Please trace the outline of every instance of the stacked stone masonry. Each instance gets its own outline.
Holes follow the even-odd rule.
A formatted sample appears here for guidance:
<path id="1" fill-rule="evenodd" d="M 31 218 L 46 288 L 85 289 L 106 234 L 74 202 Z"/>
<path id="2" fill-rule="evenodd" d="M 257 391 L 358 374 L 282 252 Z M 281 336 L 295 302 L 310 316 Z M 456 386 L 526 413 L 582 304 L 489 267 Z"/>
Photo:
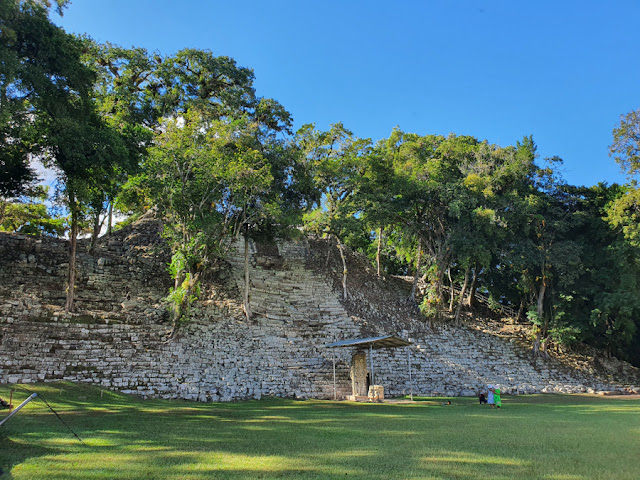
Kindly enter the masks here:
<path id="1" fill-rule="evenodd" d="M 65 313 L 60 306 L 64 305 L 68 244 L 62 240 L 0 234 L 0 383 L 22 383 L 63 380 L 88 383 L 142 396 L 210 401 L 229 401 L 269 395 L 300 398 L 334 398 L 333 360 L 336 364 L 336 393 L 339 398 L 351 393 L 350 367 L 354 349 L 325 349 L 322 345 L 337 340 L 380 334 L 395 334 L 414 342 L 413 347 L 374 351 L 375 382 L 384 386 L 387 397 L 410 393 L 425 395 L 473 395 L 487 383 L 499 384 L 507 393 L 560 392 L 572 393 L 617 390 L 638 391 L 638 369 L 620 363 L 607 375 L 587 367 L 580 369 L 570 368 L 557 359 L 533 359 L 530 352 L 520 344 L 468 328 L 445 326 L 430 328 L 419 319 L 397 324 L 395 331 L 383 330 L 374 319 L 349 315 L 329 277 L 308 266 L 309 245 L 306 241 L 280 242 L 265 255 L 251 242 L 250 264 L 252 320 L 245 320 L 240 298 L 244 283 L 242 242 L 238 242 L 229 259 L 231 273 L 225 293 L 202 299 L 194 310 L 193 318 L 174 335 L 162 299 L 171 284 L 165 269 L 168 256 L 159 234 L 160 224 L 149 219 L 101 241 L 92 254 L 81 244 L 77 293 L 78 314 Z M 412 382 L 408 376 L 408 358 L 411 362 Z"/>

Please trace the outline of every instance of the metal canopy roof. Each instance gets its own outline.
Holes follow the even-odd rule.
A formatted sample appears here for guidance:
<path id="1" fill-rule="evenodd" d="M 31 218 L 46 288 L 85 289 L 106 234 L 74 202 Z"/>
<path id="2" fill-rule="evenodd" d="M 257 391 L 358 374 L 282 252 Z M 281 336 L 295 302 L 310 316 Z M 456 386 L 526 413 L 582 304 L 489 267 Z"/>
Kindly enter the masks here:
<path id="1" fill-rule="evenodd" d="M 368 346 L 374 349 L 383 348 L 392 348 L 412 345 L 412 342 L 403 339 L 392 335 L 385 335 L 387 336 L 374 337 L 339 341 L 322 346 L 328 348 L 346 347 L 355 346 Z"/>

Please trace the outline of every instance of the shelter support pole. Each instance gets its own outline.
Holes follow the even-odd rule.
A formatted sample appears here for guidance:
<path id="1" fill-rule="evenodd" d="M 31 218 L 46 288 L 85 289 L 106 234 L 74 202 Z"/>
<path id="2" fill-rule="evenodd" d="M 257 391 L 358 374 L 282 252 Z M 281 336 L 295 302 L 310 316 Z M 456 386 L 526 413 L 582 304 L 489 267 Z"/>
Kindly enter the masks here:
<path id="1" fill-rule="evenodd" d="M 411 363 L 411 349 L 409 345 L 408 347 L 408 369 L 409 377 L 410 395 L 410 399 L 413 400 L 412 376 Z"/>
<path id="2" fill-rule="evenodd" d="M 33 393 L 25 400 L 12 411 L 1 421 L 0 422 L 0 426 L 1 426 L 17 413 L 27 404 L 34 399 L 37 395 L 36 393 Z"/>
<path id="3" fill-rule="evenodd" d="M 370 354 L 371 374 L 371 385 L 375 385 L 374 373 L 373 354 L 372 355 L 373 348 L 373 344 L 370 344 Z"/>
<path id="4" fill-rule="evenodd" d="M 335 354 L 335 349 L 332 349 L 333 372 L 333 382 L 334 396 L 334 400 L 337 400 L 336 379 L 336 373 Z"/>

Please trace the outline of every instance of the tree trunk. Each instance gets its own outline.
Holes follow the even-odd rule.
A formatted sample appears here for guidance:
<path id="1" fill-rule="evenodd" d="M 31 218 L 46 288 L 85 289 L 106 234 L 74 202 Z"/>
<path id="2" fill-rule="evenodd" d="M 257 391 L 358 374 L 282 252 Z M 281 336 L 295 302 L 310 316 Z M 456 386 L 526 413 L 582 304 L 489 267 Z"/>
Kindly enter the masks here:
<path id="1" fill-rule="evenodd" d="M 450 290 L 449 309 L 449 313 L 453 313 L 453 307 L 455 296 L 455 288 L 454 283 L 452 279 L 450 265 L 447 269 L 447 273 L 450 284 Z"/>
<path id="2" fill-rule="evenodd" d="M 520 304 L 517 316 L 517 320 L 515 320 L 519 323 L 523 321 L 524 321 L 525 315 L 525 308 L 526 304 L 525 299 L 524 297 L 521 297 Z"/>
<path id="3" fill-rule="evenodd" d="M 475 298 L 477 287 L 479 274 L 478 276 L 478 269 L 477 264 L 474 264 L 472 281 L 471 284 L 466 302 L 466 305 L 471 309 L 475 308 L 477 302 L 476 301 L 476 296 Z"/>
<path id="4" fill-rule="evenodd" d="M 436 278 L 437 279 L 436 288 L 436 292 L 438 293 L 438 297 L 441 303 L 444 299 L 444 269 L 441 269 L 438 267 Z"/>
<path id="5" fill-rule="evenodd" d="M 76 255 L 77 245 L 78 223 L 78 208 L 74 193 L 69 193 L 69 204 L 71 212 L 70 246 L 69 251 L 68 283 L 67 290 L 67 294 L 65 308 L 66 312 L 73 312 L 74 308 L 74 295 L 76 272 Z"/>
<path id="6" fill-rule="evenodd" d="M 543 282 L 538 292 L 537 303 L 537 312 L 539 321 L 542 322 L 544 317 L 544 297 L 546 289 L 546 285 Z"/>
<path id="7" fill-rule="evenodd" d="M 112 231 L 113 210 L 113 201 L 109 200 L 108 214 L 108 218 L 107 235 L 111 235 Z"/>
<path id="8" fill-rule="evenodd" d="M 96 211 L 93 220 L 93 226 L 89 250 L 91 252 L 93 252 L 101 229 L 100 213 Z"/>
<path id="9" fill-rule="evenodd" d="M 249 240 L 247 232 L 245 232 L 244 239 L 244 296 L 243 301 L 244 309 L 247 321 L 251 321 L 251 315 L 249 293 L 250 276 L 249 271 Z"/>
<path id="10" fill-rule="evenodd" d="M 423 252 L 422 251 L 422 244 L 423 243 L 419 242 L 418 251 L 418 256 L 415 274 L 414 273 L 414 278 L 412 288 L 409 296 L 408 301 L 415 303 L 415 295 L 417 288 L 417 283 L 418 283 L 421 266 Z"/>
<path id="11" fill-rule="evenodd" d="M 336 236 L 337 244 L 339 252 L 341 257 L 343 268 L 342 286 L 343 288 L 343 298 L 345 301 L 348 297 L 347 290 L 347 274 L 348 272 L 344 248 L 338 236 Z"/>
<path id="12" fill-rule="evenodd" d="M 542 323 L 544 320 L 544 297 L 546 289 L 546 285 L 543 278 L 542 283 L 538 292 L 537 301 L 537 308 L 538 322 L 540 322 L 540 325 L 534 325 L 534 328 L 536 328 L 536 336 L 534 342 L 534 356 L 540 356 L 540 351 L 541 341 L 543 336 L 542 327 Z"/>
<path id="13" fill-rule="evenodd" d="M 376 257 L 377 269 L 377 276 L 381 278 L 381 264 L 380 260 L 381 256 L 381 246 L 382 242 L 383 228 L 379 226 L 378 237 L 378 241 Z"/>
<path id="14" fill-rule="evenodd" d="M 460 325 L 460 315 L 468 283 L 470 270 L 468 265 L 465 271 L 465 276 L 463 285 L 461 290 L 457 307 L 454 322 L 456 325 Z"/>
<path id="15" fill-rule="evenodd" d="M 534 341 L 533 348 L 533 353 L 534 357 L 536 357 L 540 356 L 540 352 L 541 334 L 538 328 L 537 330 Z M 533 327 L 536 328 L 538 327 Z"/>

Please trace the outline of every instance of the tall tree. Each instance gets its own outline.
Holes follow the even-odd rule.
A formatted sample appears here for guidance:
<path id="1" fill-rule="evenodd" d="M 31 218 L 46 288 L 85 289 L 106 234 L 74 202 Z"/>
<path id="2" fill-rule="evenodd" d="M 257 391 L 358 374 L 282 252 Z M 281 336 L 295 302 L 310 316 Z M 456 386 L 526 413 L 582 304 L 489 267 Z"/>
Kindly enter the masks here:
<path id="1" fill-rule="evenodd" d="M 628 174 L 630 178 L 636 177 L 640 172 L 640 109 L 622 115 L 619 122 L 613 130 L 613 142 L 610 148 L 610 153 L 620 165 L 622 170 Z"/>
<path id="2" fill-rule="evenodd" d="M 463 167 L 465 192 L 473 197 L 471 223 L 473 243 L 465 242 L 473 267 L 473 276 L 467 303 L 472 306 L 475 292 L 480 282 L 480 276 L 484 277 L 484 286 L 494 298 L 518 305 L 521 299 L 513 281 L 515 273 L 508 269 L 509 261 L 509 253 L 514 245 L 519 245 L 523 227 L 526 222 L 526 198 L 535 191 L 534 178 L 537 168 L 534 163 L 536 147 L 531 137 L 525 137 L 517 146 L 499 147 L 484 142 L 479 145 L 475 158 Z"/>
<path id="3" fill-rule="evenodd" d="M 45 134 L 34 127 L 34 119 L 64 106 L 69 91 L 84 91 L 90 83 L 91 73 L 80 64 L 78 53 L 71 38 L 61 29 L 55 26 L 48 18 L 49 2 L 9 0 L 0 0 L 0 146 L 0 196 L 7 197 L 23 193 L 35 180 L 35 172 L 30 165 L 31 157 L 44 154 L 47 147 Z M 59 11 L 68 2 L 57 1 Z"/>
<path id="4" fill-rule="evenodd" d="M 401 191 L 399 217 L 408 235 L 416 236 L 417 241 L 414 283 L 410 299 L 414 298 L 416 285 L 424 264 L 429 278 L 429 291 L 424 301 L 426 310 L 433 312 L 438 309 L 443 300 L 443 280 L 451 259 L 452 237 L 461 207 L 457 195 L 463 187 L 461 167 L 474 150 L 478 142 L 471 137 L 418 136 L 413 134 L 405 134 L 393 162 L 395 175 L 398 179 Z"/>
<path id="5" fill-rule="evenodd" d="M 640 300 L 632 292 L 637 291 L 640 278 L 637 247 L 625 239 L 618 228 L 612 228 L 607 219 L 607 212 L 619 197 L 624 195 L 625 189 L 617 185 L 600 184 L 589 188 L 568 187 L 573 199 L 569 207 L 575 212 L 573 226 L 568 232 L 574 242 L 581 246 L 581 268 L 576 279 L 557 297 L 557 311 L 563 313 L 562 324 L 558 325 L 552 335 L 565 334 L 603 349 L 609 355 L 614 354 L 629 358 L 629 348 L 638 329 L 638 311 Z"/>
<path id="6" fill-rule="evenodd" d="M 111 232 L 113 207 L 115 199 L 130 176 L 138 171 L 147 149 L 151 142 L 154 130 L 158 125 L 159 110 L 154 102 L 154 96 L 149 93 L 150 86 L 157 82 L 155 72 L 157 65 L 145 49 L 137 48 L 126 49 L 112 44 L 99 44 L 89 39 L 83 39 L 85 46 L 84 62 L 97 72 L 97 79 L 91 92 L 99 113 L 109 127 L 118 131 L 126 147 L 126 154 L 115 160 L 101 178 L 95 178 L 90 190 L 89 210 L 93 225 L 91 244 L 92 248 L 105 218 L 101 217 L 106 211 L 107 231 Z"/>
<path id="7" fill-rule="evenodd" d="M 269 214 L 270 205 L 257 206 L 273 182 L 270 166 L 263 155 L 256 148 L 247 123 L 243 121 L 230 122 L 210 120 L 194 109 L 177 119 L 167 121 L 164 131 L 151 149 L 146 171 L 151 187 L 151 193 L 165 221 L 165 235 L 173 251 L 172 272 L 175 284 L 169 299 L 173 302 L 175 326 L 187 318 L 190 303 L 195 297 L 203 274 L 223 258 L 231 243 L 231 238 L 242 233 L 253 222 L 258 222 L 258 216 Z"/>
<path id="8" fill-rule="evenodd" d="M 342 280 L 343 297 L 346 301 L 348 296 L 347 281 L 348 273 L 344 240 L 345 236 L 357 221 L 355 216 L 356 210 L 353 202 L 354 194 L 358 187 L 366 164 L 364 160 L 370 149 L 370 141 L 356 138 L 342 123 L 332 124 L 329 131 L 324 132 L 316 130 L 314 125 L 305 125 L 297 132 L 297 141 L 304 153 L 304 161 L 309 168 L 319 193 L 317 197 L 320 201 L 316 209 L 305 216 L 305 222 L 307 230 L 335 239 L 343 267 Z"/>
<path id="9" fill-rule="evenodd" d="M 363 159 L 366 163 L 354 201 L 358 212 L 358 216 L 362 221 L 366 230 L 374 233 L 369 235 L 372 242 L 369 250 L 376 250 L 374 255 L 377 277 L 382 276 L 384 259 L 383 257 L 385 232 L 389 233 L 393 231 L 397 217 L 396 201 L 399 194 L 397 188 L 393 171 L 393 158 L 403 133 L 396 127 L 389 138 L 379 141 L 367 156 Z"/>
<path id="10" fill-rule="evenodd" d="M 106 79 L 101 105 L 110 118 L 118 119 L 126 125 L 132 123 L 154 130 L 157 136 L 154 159 L 142 165 L 150 170 L 129 178 L 119 202 L 129 207 L 146 195 L 168 215 L 168 233 L 177 225 L 177 230 L 194 229 L 191 233 L 172 243 L 174 250 L 186 259 L 186 268 L 195 286 L 201 273 L 190 270 L 190 248 L 204 248 L 203 258 L 218 257 L 217 253 L 206 252 L 212 246 L 200 241 L 201 229 L 218 228 L 222 232 L 245 235 L 245 311 L 250 318 L 248 287 L 248 244 L 249 238 L 273 232 L 272 226 L 282 221 L 273 221 L 276 210 L 278 216 L 295 214 L 296 208 L 282 207 L 303 201 L 298 189 L 290 188 L 300 177 L 293 164 L 287 143 L 278 134 L 287 132 L 291 124 L 290 114 L 275 100 L 256 97 L 253 87 L 253 73 L 250 69 L 237 66 L 233 58 L 216 57 L 208 50 L 186 49 L 164 59 L 155 53 L 152 60 L 142 49 L 129 50 L 108 46 L 100 48 L 96 57 Z M 165 199 L 174 197 L 159 195 L 160 190 L 152 180 L 150 189 L 145 178 L 157 176 L 158 156 L 165 156 L 174 151 L 180 161 L 195 165 L 204 162 L 213 180 L 227 176 L 227 183 L 219 185 L 229 197 L 223 202 L 231 202 L 226 207 L 218 202 L 218 210 L 232 209 L 231 217 L 207 215 L 209 226 L 199 225 L 195 217 L 175 217 L 181 209 L 174 201 L 168 208 Z M 223 149 L 211 146 L 216 143 L 205 135 L 204 131 L 219 132 L 227 147 L 224 155 L 231 155 L 232 138 L 236 135 L 235 152 L 244 162 L 244 174 L 212 170 L 208 157 L 216 151 L 219 157 Z M 175 174 L 183 184 L 181 192 L 188 190 L 193 182 L 193 195 L 199 198 L 216 197 L 218 189 L 185 167 L 186 171 Z M 192 150 L 186 157 L 176 152 L 178 147 Z M 193 128 L 203 128 L 203 135 L 194 134 Z M 196 238 L 195 245 L 190 245 L 189 237 Z M 186 274 L 178 272 L 174 276 L 181 278 Z M 230 165 L 241 165 L 236 158 Z M 213 245 L 220 236 L 213 234 Z M 264 180 L 272 174 L 276 180 Z M 256 181 L 259 175 L 266 183 Z M 214 148 L 208 154 L 205 148 Z M 201 264 L 206 268 L 207 260 Z"/>
<path id="11" fill-rule="evenodd" d="M 627 174 L 630 181 L 626 194 L 617 198 L 609 211 L 609 218 L 613 225 L 620 228 L 626 238 L 636 245 L 640 245 L 640 191 L 637 184 L 637 179 L 640 172 L 640 109 L 621 116 L 620 121 L 613 131 L 613 142 L 610 148 L 610 153 L 620 165 L 622 170 Z"/>
<path id="12" fill-rule="evenodd" d="M 89 46 L 86 61 L 96 69 L 99 75 L 94 94 L 101 113 L 109 124 L 120 131 L 129 146 L 130 156 L 121 160 L 109 177 L 109 181 L 101 183 L 102 188 L 94 190 L 93 204 L 94 224 L 99 221 L 99 216 L 105 208 L 109 208 L 109 217 L 115 202 L 129 210 L 142 206 L 134 204 L 143 200 L 140 194 L 146 190 L 139 177 L 131 176 L 140 166 L 153 134 L 161 134 L 165 119 L 178 118 L 190 110 L 199 110 L 203 116 L 209 119 L 237 118 L 245 114 L 270 113 L 267 108 L 259 108 L 262 104 L 261 99 L 257 99 L 252 85 L 254 73 L 249 69 L 237 66 L 234 60 L 227 57 L 217 57 L 207 50 L 185 49 L 172 56 L 163 57 L 158 54 L 149 54 L 145 49 L 137 48 L 126 49 L 112 44 L 101 45 L 87 40 Z M 275 109 L 280 105 L 273 101 L 269 104 Z M 126 184 L 126 193 L 120 190 Z M 283 116 L 289 114 L 282 109 Z"/>
<path id="13" fill-rule="evenodd" d="M 1 139 L 12 162 L 17 158 L 26 164 L 30 155 L 39 154 L 46 165 L 55 166 L 71 215 L 69 269 L 66 309 L 72 311 L 74 302 L 76 243 L 82 201 L 92 178 L 124 153 L 120 136 L 106 125 L 97 113 L 90 94 L 95 77 L 95 73 L 82 62 L 83 43 L 53 24 L 47 16 L 48 3 L 42 2 L 1 0 L 0 7 L 3 13 L 2 44 L 3 74 L 0 89 L 0 101 L 8 116 L 3 115 L 1 128 L 5 133 L 9 124 L 10 132 Z M 58 2 L 60 8 L 67 2 Z"/>
<path id="14" fill-rule="evenodd" d="M 122 158 L 128 154 L 126 146 L 118 132 L 106 125 L 96 111 L 90 99 L 78 98 L 66 109 L 49 116 L 39 127 L 40 131 L 46 131 L 49 148 L 45 161 L 45 165 L 54 167 L 57 172 L 60 187 L 71 217 L 69 238 L 70 240 L 69 273 L 66 309 L 71 312 L 74 308 L 74 295 L 76 272 L 76 258 L 77 238 L 83 207 L 90 200 L 90 190 L 96 179 L 103 178 L 118 158 Z"/>

